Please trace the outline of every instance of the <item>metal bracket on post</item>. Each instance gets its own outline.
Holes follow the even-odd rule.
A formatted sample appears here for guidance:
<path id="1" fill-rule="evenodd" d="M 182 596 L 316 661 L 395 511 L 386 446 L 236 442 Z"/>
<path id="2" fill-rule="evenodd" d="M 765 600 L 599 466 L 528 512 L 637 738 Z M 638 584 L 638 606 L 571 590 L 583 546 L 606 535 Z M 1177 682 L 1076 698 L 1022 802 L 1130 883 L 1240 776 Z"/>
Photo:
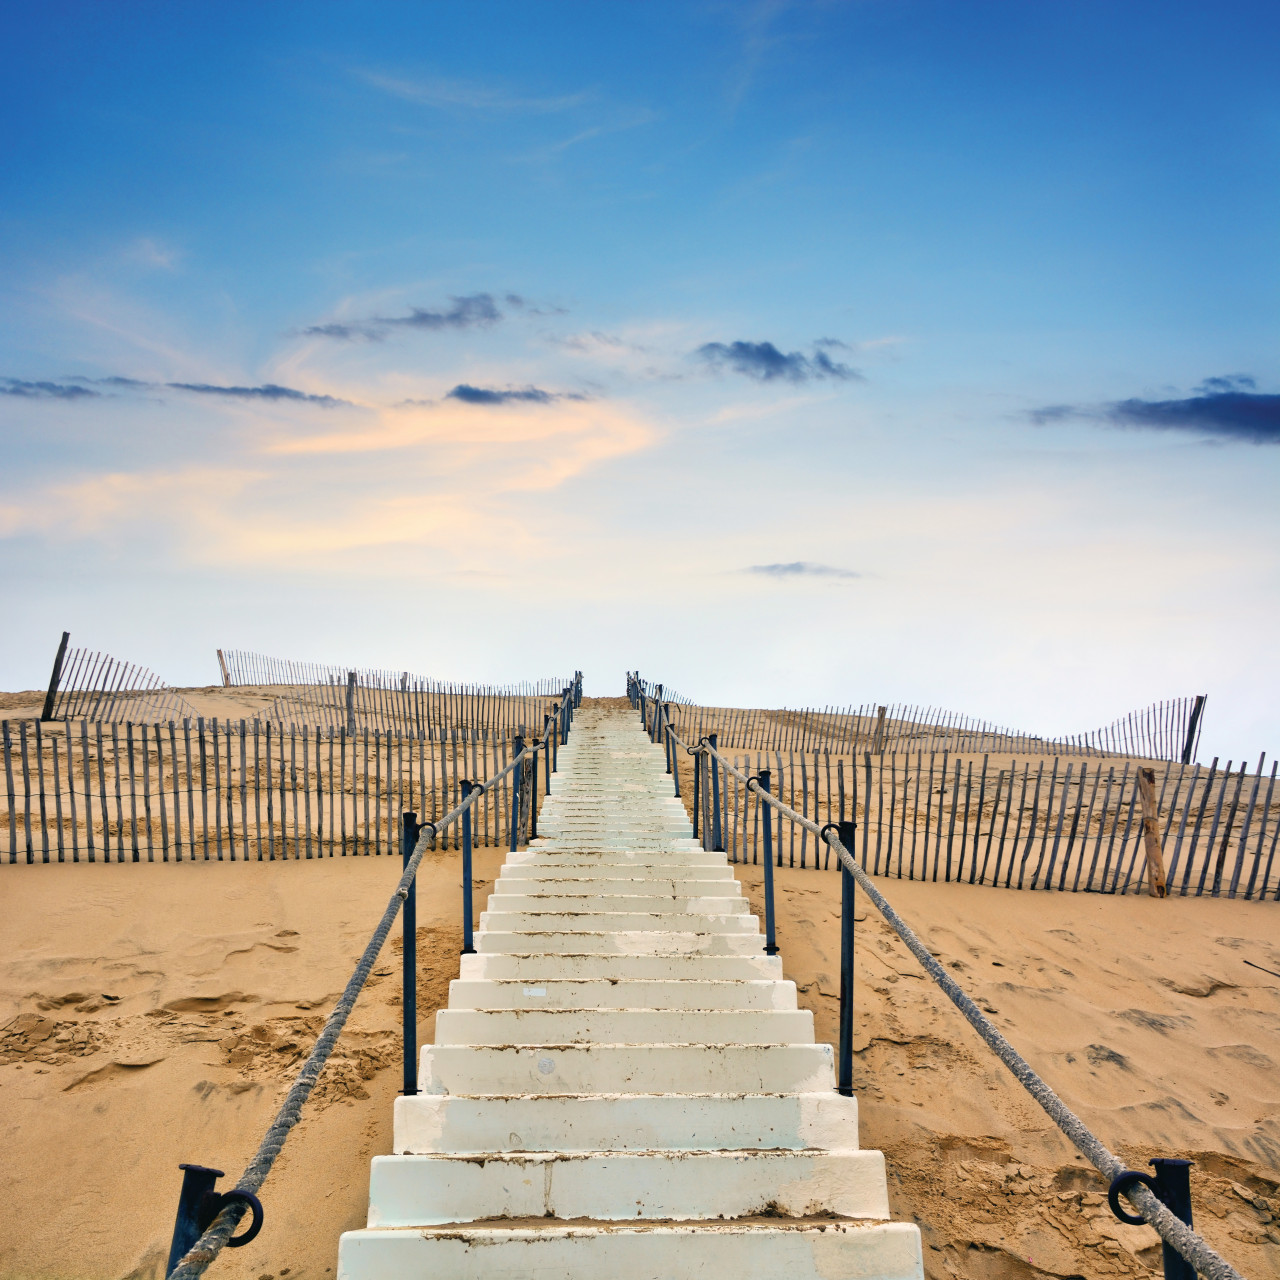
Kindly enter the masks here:
<path id="1" fill-rule="evenodd" d="M 476 954 L 473 942 L 472 853 L 473 842 L 472 831 L 472 810 L 470 806 L 462 813 L 462 890 L 463 946 L 461 955 Z M 476 784 L 463 779 L 458 782 L 461 802 L 466 802 Z"/>
<path id="2" fill-rule="evenodd" d="M 760 789 L 760 800 L 765 810 L 762 828 L 764 839 L 764 867 L 763 874 L 765 897 L 766 955 L 775 955 L 779 952 L 776 943 L 774 894 L 774 872 L 772 846 L 772 828 L 771 807 L 769 801 L 770 771 L 766 769 L 753 777 Z"/>
<path id="3" fill-rule="evenodd" d="M 516 761 L 513 772 L 511 817 L 509 852 L 515 853 L 518 848 L 522 801 L 521 791 L 522 775 L 522 762 L 519 758 L 524 749 L 524 741 L 522 735 L 516 735 L 513 740 L 514 754 Z"/>
<path id="4" fill-rule="evenodd" d="M 1177 1217 L 1191 1227 L 1192 1219 L 1189 1173 L 1193 1161 L 1177 1158 L 1153 1158 L 1149 1163 L 1157 1170 L 1154 1176 L 1134 1170 L 1123 1170 L 1112 1182 L 1108 1191 L 1108 1203 L 1115 1217 L 1125 1224 L 1138 1226 L 1147 1224 L 1145 1219 L 1120 1209 L 1119 1196 L 1135 1183 L 1142 1183 Z M 1196 1280 L 1196 1269 L 1166 1242 L 1162 1244 L 1164 1280 Z"/>
<path id="5" fill-rule="evenodd" d="M 855 979 L 855 879 L 841 859 L 841 942 L 837 1090 L 842 1096 L 853 1097 L 852 1073 Z M 819 834 L 824 837 L 827 831 L 834 828 L 843 847 L 847 850 L 853 850 L 856 840 L 856 823 L 852 822 L 826 823 Z"/>
<path id="6" fill-rule="evenodd" d="M 717 761 L 710 754 L 706 760 L 710 770 L 711 795 L 712 801 L 711 845 L 712 851 L 723 852 L 724 848 L 721 817 L 720 796 L 720 772 Z M 716 751 L 718 744 L 718 734 L 712 733 L 706 737 L 712 752 Z"/>
<path id="7" fill-rule="evenodd" d="M 407 1097 L 417 1094 L 416 981 L 416 875 L 404 903 L 402 917 L 402 1003 L 403 1025 L 403 1092 Z M 412 858 L 421 829 L 415 811 L 402 812 L 401 848 L 403 865 L 407 867 Z"/>
<path id="8" fill-rule="evenodd" d="M 234 1237 L 227 1242 L 229 1247 L 241 1247 L 255 1238 L 261 1229 L 263 1221 L 263 1208 L 255 1195 L 236 1190 L 220 1193 L 214 1189 L 216 1180 L 223 1176 L 223 1171 L 194 1164 L 185 1163 L 178 1165 L 184 1174 L 165 1275 L 170 1275 L 211 1224 L 225 1206 L 238 1202 L 242 1203 L 251 1211 L 252 1219 L 249 1229 L 239 1237 Z"/>

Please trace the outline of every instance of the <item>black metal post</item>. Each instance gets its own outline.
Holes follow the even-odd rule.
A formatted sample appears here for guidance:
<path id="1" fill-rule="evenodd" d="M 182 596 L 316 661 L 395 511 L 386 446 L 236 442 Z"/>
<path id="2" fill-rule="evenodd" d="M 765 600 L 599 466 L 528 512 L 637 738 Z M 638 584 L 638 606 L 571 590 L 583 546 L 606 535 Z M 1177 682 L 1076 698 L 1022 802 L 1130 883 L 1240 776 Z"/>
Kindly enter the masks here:
<path id="1" fill-rule="evenodd" d="M 692 825 L 694 838 L 699 839 L 701 783 L 701 770 L 702 752 L 694 752 L 693 804 Z"/>
<path id="2" fill-rule="evenodd" d="M 522 769 L 523 763 L 519 758 L 524 749 L 524 741 L 522 735 L 515 735 L 513 742 L 516 761 L 513 773 L 511 823 L 509 852 L 517 852 L 520 824 Z"/>
<path id="3" fill-rule="evenodd" d="M 660 721 L 660 710 L 662 705 L 663 691 L 663 684 L 656 685 L 653 703 L 653 718 L 650 736 L 652 742 L 657 742 L 658 738 Z"/>
<path id="4" fill-rule="evenodd" d="M 69 639 L 69 632 L 63 631 L 57 651 L 45 700 L 40 718 L 44 723 L 52 720 L 56 698 L 62 674 L 62 670 Z"/>
<path id="5" fill-rule="evenodd" d="M 771 808 L 768 800 L 770 785 L 770 770 L 760 770 L 756 780 L 761 790 L 760 800 L 765 810 L 762 823 L 764 838 L 764 883 L 765 897 L 766 955 L 774 955 L 778 953 L 776 942 L 774 892 L 774 870 L 772 848 L 772 831 Z"/>
<path id="6" fill-rule="evenodd" d="M 215 1181 L 223 1175 L 223 1171 L 194 1164 L 183 1163 L 178 1166 L 184 1173 L 169 1255 L 165 1275 L 169 1275 L 203 1233 L 200 1225 L 201 1209 L 206 1196 L 214 1193 Z"/>
<path id="7" fill-rule="evenodd" d="M 534 744 L 535 753 L 531 762 L 530 797 L 530 818 L 529 837 L 530 841 L 537 838 L 538 793 L 538 758 L 536 753 L 538 746 L 536 738 Z"/>
<path id="8" fill-rule="evenodd" d="M 472 808 L 468 806 L 462 814 L 462 889 L 463 945 L 461 954 L 475 954 L 473 943 L 472 854 Z M 464 803 L 477 785 L 468 780 L 459 780 L 460 799 Z"/>
<path id="9" fill-rule="evenodd" d="M 403 936 L 402 959 L 403 1067 L 403 1092 L 407 1097 L 417 1094 L 416 985 L 416 876 L 404 904 L 402 916 Z M 420 830 L 415 811 L 402 812 L 402 862 L 407 868 L 415 848 Z"/>
<path id="10" fill-rule="evenodd" d="M 551 724 L 552 718 L 550 714 L 544 714 L 543 750 L 544 760 L 544 795 L 549 795 L 551 791 L 552 751 L 552 733 Z"/>
<path id="11" fill-rule="evenodd" d="M 662 740 L 667 774 L 673 774 L 673 748 L 670 727 L 664 714 L 662 722 Z"/>
<path id="12" fill-rule="evenodd" d="M 674 791 L 675 798 L 681 798 L 679 767 L 679 761 L 677 753 L 678 749 L 675 740 L 674 730 L 668 725 L 667 733 L 670 750 L 670 771 L 673 777 Z"/>
<path id="13" fill-rule="evenodd" d="M 724 851 L 720 806 L 720 772 L 717 761 L 710 754 L 706 759 L 710 770 L 712 804 L 711 847 L 713 851 Z M 716 751 L 718 734 L 712 732 L 708 737 L 708 742 L 712 751 Z"/>
<path id="14" fill-rule="evenodd" d="M 1155 1168 L 1156 1194 L 1172 1213 L 1190 1227 L 1192 1223 L 1192 1209 L 1189 1176 L 1191 1160 L 1173 1158 L 1153 1158 L 1149 1163 Z M 1164 1280 L 1196 1280 L 1196 1270 L 1181 1255 L 1167 1243 L 1162 1244 Z"/>
<path id="15" fill-rule="evenodd" d="M 855 953 L 855 879 L 841 859 L 841 882 L 842 888 L 840 993 L 837 1092 L 846 1097 L 853 1096 L 852 1073 L 855 979 L 854 959 Z M 852 822 L 838 822 L 837 828 L 840 841 L 846 850 L 852 851 L 856 846 L 856 824 Z"/>

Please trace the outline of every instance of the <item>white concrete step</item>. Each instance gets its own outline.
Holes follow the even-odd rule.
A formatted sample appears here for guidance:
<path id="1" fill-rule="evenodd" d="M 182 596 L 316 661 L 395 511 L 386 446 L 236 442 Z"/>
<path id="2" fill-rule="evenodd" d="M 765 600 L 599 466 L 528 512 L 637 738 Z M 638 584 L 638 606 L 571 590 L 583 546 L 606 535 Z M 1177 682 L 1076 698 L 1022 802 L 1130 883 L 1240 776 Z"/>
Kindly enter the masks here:
<path id="1" fill-rule="evenodd" d="M 460 956 L 460 977 L 470 980 L 517 980 L 534 983 L 557 980 L 573 981 L 598 980 L 640 980 L 726 981 L 781 980 L 783 971 L 780 956 L 767 956 L 762 953 L 742 956 L 685 954 L 677 955 L 591 954 L 580 951 L 563 953 L 491 953 Z"/>
<path id="2" fill-rule="evenodd" d="M 424 1045 L 420 1060 L 419 1089 L 424 1092 L 471 1095 L 645 1093 L 810 1093 L 834 1089 L 833 1051 L 830 1045 L 805 1043 L 780 1045 L 623 1044 L 470 1046 L 454 1045 Z"/>
<path id="3" fill-rule="evenodd" d="M 373 1159 L 368 1227 L 421 1227 L 498 1218 L 591 1219 L 595 1221 L 729 1219 L 766 1212 L 792 1218 L 825 1212 L 848 1218 L 886 1219 L 889 1215 L 883 1157 L 879 1151 L 794 1151 L 698 1152 L 491 1153 L 484 1159 L 451 1155 L 379 1156 Z"/>
<path id="4" fill-rule="evenodd" d="M 500 892 L 490 893 L 485 914 L 541 912 L 579 913 L 588 908 L 594 912 L 655 914 L 659 913 L 718 916 L 749 913 L 749 902 L 745 897 L 683 896 L 672 894 L 602 894 L 584 893 L 572 894 L 553 892 L 510 893 Z"/>
<path id="5" fill-rule="evenodd" d="M 781 1045 L 804 1044 L 813 1042 L 813 1014 L 807 1010 L 575 1009 L 448 1009 L 440 1009 L 435 1016 L 435 1045 L 535 1045 L 598 1044 L 641 1045 L 660 1044 Z"/>
<path id="6" fill-rule="evenodd" d="M 657 931 L 672 933 L 692 933 L 759 934 L 759 921 L 753 914 L 735 913 L 716 916 L 706 914 L 682 914 L 671 912 L 543 911 L 513 912 L 486 910 L 480 914 L 479 928 L 498 932 L 535 932 L 578 933 Z"/>
<path id="7" fill-rule="evenodd" d="M 656 884 L 676 884 L 715 882 L 730 886 L 737 883 L 731 866 L 722 859 L 694 867 L 668 863 L 649 866 L 634 863 L 622 864 L 600 858 L 573 864 L 523 863 L 507 862 L 499 878 L 501 882 L 575 883 L 652 882 Z"/>
<path id="8" fill-rule="evenodd" d="M 678 933 L 661 930 L 606 931 L 586 932 L 525 929 L 519 932 L 480 931 L 474 935 L 477 952 L 520 954 L 554 953 L 672 956 L 679 955 L 748 955 L 763 953 L 764 941 L 760 934 L 736 933 L 688 932 Z"/>
<path id="9" fill-rule="evenodd" d="M 695 1226 L 579 1225 L 550 1227 L 538 1224 L 353 1231 L 342 1237 L 337 1280 L 559 1280 L 566 1277 L 638 1280 L 922 1280 L 923 1266 L 919 1229 L 912 1224 L 820 1221 L 795 1224 L 770 1219 L 748 1223 L 711 1223 Z"/>
<path id="10" fill-rule="evenodd" d="M 468 980 L 450 982 L 449 1010 L 480 1009 L 770 1009 L 789 1010 L 797 1008 L 795 984 L 789 981 L 746 980 L 734 981 L 596 979 L 581 981 L 552 980 L 534 984 L 517 980 Z"/>
<path id="11" fill-rule="evenodd" d="M 542 876 L 500 876 L 494 883 L 493 894 L 553 894 L 588 896 L 596 894 L 603 896 L 742 897 L 741 886 L 731 877 L 714 878 L 708 875 L 695 878 L 641 877 L 633 874 L 616 878 L 593 875 L 573 876 L 558 873 Z"/>
<path id="12" fill-rule="evenodd" d="M 421 1094 L 396 1098 L 393 1149 L 397 1154 L 581 1151 L 791 1150 L 795 1149 L 854 1150 L 858 1148 L 857 1100 L 831 1092 L 810 1094 L 686 1095 L 490 1096 L 481 1098 Z"/>

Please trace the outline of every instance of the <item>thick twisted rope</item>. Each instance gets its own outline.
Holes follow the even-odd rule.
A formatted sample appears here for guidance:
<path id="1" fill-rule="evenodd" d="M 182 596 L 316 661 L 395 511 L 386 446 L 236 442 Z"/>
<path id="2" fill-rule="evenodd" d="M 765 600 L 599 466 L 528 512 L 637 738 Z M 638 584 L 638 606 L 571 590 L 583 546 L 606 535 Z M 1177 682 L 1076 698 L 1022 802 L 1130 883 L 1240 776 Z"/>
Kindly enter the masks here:
<path id="1" fill-rule="evenodd" d="M 1086 1126 L 1017 1051 L 935 959 L 915 933 L 895 911 L 831 829 L 825 829 L 782 802 L 716 752 L 704 739 L 698 746 L 686 750 L 714 757 L 726 770 L 792 820 L 827 842 L 897 935 L 970 1024 L 1073 1144 L 1111 1182 L 1127 1167 Z M 1246 1280 L 1197 1233 L 1168 1209 L 1147 1186 L 1137 1182 L 1123 1191 L 1145 1221 L 1207 1280 Z M 672 737 L 682 746 L 686 746 L 671 728 Z"/>
<path id="2" fill-rule="evenodd" d="M 503 770 L 472 790 L 466 799 L 437 822 L 422 825 L 413 852 L 383 914 L 349 980 L 275 1118 L 233 1190 L 254 1194 L 262 1186 L 329 1058 L 399 912 L 407 900 L 421 861 L 439 833 L 448 828 L 527 756 L 534 756 L 549 745 L 545 739 L 528 744 Z M 247 1208 L 243 1201 L 235 1201 L 223 1209 L 174 1269 L 167 1280 L 198 1280 L 228 1242 Z"/>

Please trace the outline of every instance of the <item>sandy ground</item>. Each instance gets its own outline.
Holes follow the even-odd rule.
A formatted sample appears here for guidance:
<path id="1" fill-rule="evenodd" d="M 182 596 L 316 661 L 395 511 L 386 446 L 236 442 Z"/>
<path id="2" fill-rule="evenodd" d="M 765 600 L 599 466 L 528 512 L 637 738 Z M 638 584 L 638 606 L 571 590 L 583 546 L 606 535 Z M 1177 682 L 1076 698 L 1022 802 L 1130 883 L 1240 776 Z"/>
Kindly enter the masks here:
<path id="1" fill-rule="evenodd" d="M 238 1177 L 343 983 L 398 875 L 393 860 L 370 858 L 314 862 L 11 866 L 0 869 L 0 1129 L 5 1157 L 0 1166 L 0 1277 L 161 1277 L 184 1160 L 214 1165 Z M 1244 962 L 1280 972 L 1280 909 L 1274 904 L 1028 893 L 883 880 L 886 893 L 1040 1072 L 1132 1168 L 1156 1154 L 1191 1156 L 1197 1226 L 1249 1277 L 1280 1275 L 1280 980 Z M 862 1104 L 862 1143 L 886 1150 L 894 1214 L 921 1223 L 929 1276 L 982 1280 L 1147 1275 L 1160 1270 L 1154 1233 L 1113 1222 L 1100 1183 L 875 916 L 859 909 L 856 1085 Z M 321 1280 L 334 1271 L 338 1233 L 364 1221 L 370 1156 L 389 1150 L 392 1100 L 400 1084 L 398 938 L 394 936 L 316 1093 L 263 1191 L 267 1226 L 250 1247 L 224 1253 L 211 1273 L 233 1280 Z M 837 873 L 780 870 L 778 942 L 823 1040 L 836 1038 L 839 942 Z M 430 1038 L 430 1014 L 446 997 L 461 940 L 458 855 L 438 853 L 419 879 L 421 1037 Z M 474 879 L 486 888 L 503 855 L 478 850 Z M 740 873 L 761 910 L 758 867 Z"/>

